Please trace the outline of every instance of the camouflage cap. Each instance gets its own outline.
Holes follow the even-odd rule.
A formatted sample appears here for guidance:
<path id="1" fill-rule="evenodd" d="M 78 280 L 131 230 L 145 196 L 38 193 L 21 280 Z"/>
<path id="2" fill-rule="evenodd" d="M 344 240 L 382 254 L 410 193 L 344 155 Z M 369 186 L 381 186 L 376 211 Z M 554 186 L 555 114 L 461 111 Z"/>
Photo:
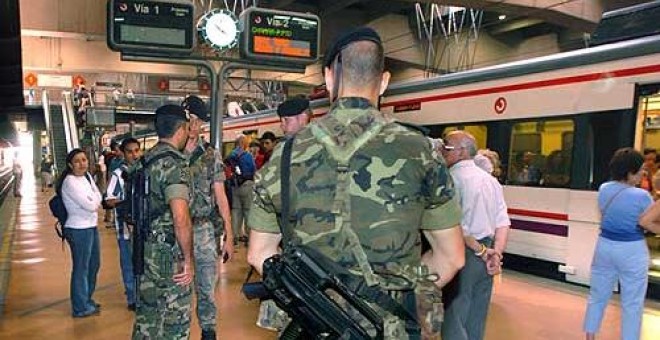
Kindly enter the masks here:
<path id="1" fill-rule="evenodd" d="M 361 27 L 350 31 L 340 36 L 331 46 L 326 52 L 323 64 L 324 67 L 330 67 L 330 66 L 336 57 L 345 47 L 354 42 L 361 41 L 370 41 L 375 43 L 382 47 L 382 40 L 376 31 L 368 27 Z"/>
<path id="2" fill-rule="evenodd" d="M 297 98 L 292 98 L 285 101 L 279 105 L 277 109 L 277 113 L 279 117 L 288 117 L 295 116 L 304 112 L 309 109 L 310 103 L 308 99 L 304 98 L 296 97 Z"/>

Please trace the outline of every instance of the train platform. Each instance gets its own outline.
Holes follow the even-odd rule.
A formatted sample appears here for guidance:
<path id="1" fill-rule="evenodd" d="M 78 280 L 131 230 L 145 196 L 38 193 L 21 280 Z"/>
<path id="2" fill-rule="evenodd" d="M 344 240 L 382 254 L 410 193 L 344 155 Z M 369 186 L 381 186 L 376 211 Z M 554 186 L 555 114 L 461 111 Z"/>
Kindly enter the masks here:
<path id="1" fill-rule="evenodd" d="M 4 309 L 0 318 L 0 339 L 78 339 L 111 340 L 130 338 L 134 315 L 127 309 L 120 276 L 118 252 L 114 230 L 105 228 L 103 222 L 99 221 L 102 257 L 97 290 L 94 297 L 103 307 L 100 315 L 76 320 L 70 316 L 69 283 L 71 264 L 68 246 L 61 243 L 53 228 L 54 222 L 46 203 L 53 193 L 40 191 L 29 171 L 25 171 L 22 199 L 8 197 L 0 208 L 0 224 L 2 235 L 0 260 L 6 260 L 7 266 L 0 267 L 0 279 L 9 275 L 7 284 L 0 284 Z M 487 325 L 486 340 L 583 339 L 581 327 L 588 288 L 539 278 L 506 270 L 496 281 Z M 276 339 L 276 333 L 258 328 L 255 324 L 259 303 L 247 301 L 239 291 L 248 268 L 245 258 L 245 248 L 242 247 L 231 262 L 219 265 L 220 274 L 216 297 L 219 310 L 219 337 L 226 339 Z M 647 300 L 643 324 L 643 340 L 657 339 L 660 332 L 660 302 Z M 619 339 L 620 315 L 616 296 L 606 311 L 599 340 Z M 194 316 L 190 339 L 199 339 L 200 332 Z"/>

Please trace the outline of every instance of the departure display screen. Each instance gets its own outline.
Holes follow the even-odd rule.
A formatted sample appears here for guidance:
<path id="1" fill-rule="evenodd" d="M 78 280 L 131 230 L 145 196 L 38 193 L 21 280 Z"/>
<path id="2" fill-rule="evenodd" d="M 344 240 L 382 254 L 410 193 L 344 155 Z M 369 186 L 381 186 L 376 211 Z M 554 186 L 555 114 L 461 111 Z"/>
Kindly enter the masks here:
<path id="1" fill-rule="evenodd" d="M 252 8 L 245 11 L 241 16 L 244 29 L 242 36 L 241 53 L 243 57 L 259 61 L 268 61 L 302 63 L 312 63 L 317 60 L 319 48 L 320 20 L 316 15 L 280 11 L 260 8 Z"/>
<path id="2" fill-rule="evenodd" d="M 109 0 L 108 5 L 108 46 L 115 51 L 134 51 L 163 52 L 167 53 L 176 52 L 190 53 L 193 49 L 194 41 L 193 5 L 189 2 L 173 2 L 126 0 Z"/>
<path id="3" fill-rule="evenodd" d="M 166 45 L 177 46 L 186 46 L 186 34 L 185 30 L 169 28 L 151 27 L 131 25 L 121 25 L 121 33 L 122 41 L 132 43 L 142 43 Z"/>

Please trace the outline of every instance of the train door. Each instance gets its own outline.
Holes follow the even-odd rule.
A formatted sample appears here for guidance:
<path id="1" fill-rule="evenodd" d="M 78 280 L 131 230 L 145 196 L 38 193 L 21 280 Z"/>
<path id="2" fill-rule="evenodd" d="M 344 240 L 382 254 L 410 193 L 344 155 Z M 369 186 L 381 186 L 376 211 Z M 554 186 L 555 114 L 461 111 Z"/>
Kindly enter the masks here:
<path id="1" fill-rule="evenodd" d="M 650 191 L 656 200 L 660 198 L 660 88 L 660 84 L 655 84 L 638 88 L 638 113 L 636 141 L 635 145 L 639 150 L 643 150 L 645 161 L 645 175 L 640 186 Z M 654 235 L 649 233 L 646 237 L 651 256 L 649 275 L 650 288 L 648 292 L 660 294 L 659 290 L 653 288 L 660 288 L 660 235 Z"/>

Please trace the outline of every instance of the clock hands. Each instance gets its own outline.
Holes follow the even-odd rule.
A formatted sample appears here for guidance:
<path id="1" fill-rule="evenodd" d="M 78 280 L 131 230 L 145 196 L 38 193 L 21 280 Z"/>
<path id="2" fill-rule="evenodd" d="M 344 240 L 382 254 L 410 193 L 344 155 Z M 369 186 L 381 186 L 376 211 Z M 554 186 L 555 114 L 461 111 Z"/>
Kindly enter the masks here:
<path id="1" fill-rule="evenodd" d="M 219 24 L 215 23 L 213 24 L 222 34 L 226 35 L 227 34 L 225 30 L 223 30 L 221 26 Z"/>

